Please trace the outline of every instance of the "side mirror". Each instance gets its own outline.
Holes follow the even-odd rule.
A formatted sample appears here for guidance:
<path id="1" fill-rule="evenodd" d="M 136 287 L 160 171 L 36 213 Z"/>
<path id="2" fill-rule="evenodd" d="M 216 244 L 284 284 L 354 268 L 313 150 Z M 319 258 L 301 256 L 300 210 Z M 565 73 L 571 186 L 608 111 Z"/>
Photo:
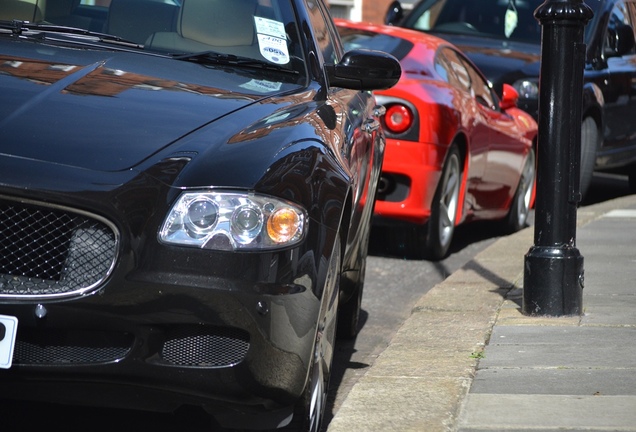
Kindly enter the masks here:
<path id="1" fill-rule="evenodd" d="M 515 88 L 508 84 L 504 83 L 503 86 L 502 95 L 499 106 L 500 106 L 500 109 L 504 111 L 510 108 L 516 107 L 519 96 L 518 92 Z"/>
<path id="2" fill-rule="evenodd" d="M 629 25 L 625 24 L 619 24 L 614 28 L 609 28 L 607 36 L 607 46 L 606 53 L 610 56 L 622 56 L 633 51 L 636 44 L 633 28 Z"/>
<path id="3" fill-rule="evenodd" d="M 385 15 L 385 24 L 390 25 L 397 25 L 402 19 L 404 15 L 403 8 L 399 1 L 395 0 L 390 5 Z"/>
<path id="4" fill-rule="evenodd" d="M 399 61 L 391 55 L 380 51 L 359 49 L 355 49 L 347 52 L 337 65 L 325 65 L 328 81 L 330 86 L 340 87 L 357 90 L 376 90 L 387 89 L 395 85 L 398 81 L 401 75 L 401 67 Z"/>

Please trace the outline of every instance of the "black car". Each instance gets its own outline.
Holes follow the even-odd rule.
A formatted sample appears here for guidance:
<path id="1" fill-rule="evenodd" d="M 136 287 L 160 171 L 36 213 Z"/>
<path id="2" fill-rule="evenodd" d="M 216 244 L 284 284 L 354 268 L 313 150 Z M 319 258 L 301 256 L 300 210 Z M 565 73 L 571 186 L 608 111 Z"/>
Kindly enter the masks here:
<path id="1" fill-rule="evenodd" d="M 593 171 L 613 171 L 629 175 L 630 190 L 636 193 L 636 121 L 636 86 L 636 54 L 634 28 L 636 21 L 636 0 L 586 0 L 585 4 L 591 7 L 595 15 L 585 28 L 584 41 L 587 47 L 584 75 L 584 90 L 582 112 L 581 175 L 580 191 L 584 196 L 591 181 Z M 504 82 L 513 85 L 520 94 L 518 106 L 538 118 L 538 87 L 541 53 L 541 28 L 533 13 L 545 1 L 537 0 L 422 0 L 406 15 L 398 1 L 391 5 L 386 17 L 387 22 L 404 27 L 432 33 L 449 40 L 465 52 L 484 73 L 497 90 Z"/>
<path id="2" fill-rule="evenodd" d="M 322 0 L 113 0 L 91 1 L 55 0 L 0 1 L 0 365 L 2 398 L 171 411 L 185 404 L 204 408 L 222 427 L 268 429 L 277 427 L 317 431 L 323 411 L 336 333 L 352 338 L 357 333 L 370 223 L 385 143 L 371 89 L 391 87 L 401 75 L 398 61 L 387 54 L 370 51 L 344 52 L 333 23 Z"/>

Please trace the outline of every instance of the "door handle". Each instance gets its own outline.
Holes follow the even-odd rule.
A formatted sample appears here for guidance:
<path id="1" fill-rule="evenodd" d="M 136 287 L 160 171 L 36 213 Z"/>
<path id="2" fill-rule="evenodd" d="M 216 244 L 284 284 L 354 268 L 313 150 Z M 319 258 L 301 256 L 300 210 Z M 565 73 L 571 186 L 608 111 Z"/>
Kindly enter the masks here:
<path id="1" fill-rule="evenodd" d="M 383 116 L 386 112 L 386 107 L 383 105 L 377 105 L 373 108 L 374 116 L 379 117 Z"/>
<path id="2" fill-rule="evenodd" d="M 374 119 L 366 119 L 362 127 L 364 132 L 371 133 L 377 130 L 380 126 L 380 122 L 376 119 L 372 118 Z"/>

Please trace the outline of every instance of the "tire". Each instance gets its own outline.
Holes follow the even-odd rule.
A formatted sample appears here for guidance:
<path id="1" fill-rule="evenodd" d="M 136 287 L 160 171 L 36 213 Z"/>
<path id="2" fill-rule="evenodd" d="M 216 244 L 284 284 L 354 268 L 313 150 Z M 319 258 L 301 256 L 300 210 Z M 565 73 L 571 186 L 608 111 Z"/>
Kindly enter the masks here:
<path id="1" fill-rule="evenodd" d="M 591 117 L 587 117 L 582 121 L 581 140 L 580 182 L 579 189 L 583 200 L 586 196 L 592 180 L 596 159 L 597 150 L 600 144 L 600 134 L 595 120 Z"/>
<path id="2" fill-rule="evenodd" d="M 406 259 L 419 259 L 426 258 L 425 247 L 426 243 L 427 225 L 417 225 L 409 223 L 405 223 L 401 225 L 386 227 L 382 237 L 382 241 L 386 246 L 387 252 L 398 257 L 402 257 Z"/>
<path id="3" fill-rule="evenodd" d="M 364 258 L 355 292 L 345 303 L 340 305 L 338 312 L 338 319 L 337 334 L 338 338 L 349 340 L 355 339 L 359 332 L 361 306 L 363 293 L 366 264 L 366 257 Z"/>
<path id="4" fill-rule="evenodd" d="M 353 283 L 352 295 L 339 305 L 338 316 L 337 337 L 341 339 L 352 340 L 356 338 L 360 329 L 360 324 L 361 306 L 364 288 L 367 260 L 371 239 L 372 221 L 371 219 L 374 212 L 375 204 L 366 221 L 366 229 L 360 240 L 356 261 L 357 265 L 357 277 Z M 365 226 L 362 222 L 360 226 Z"/>
<path id="5" fill-rule="evenodd" d="M 634 194 L 636 194 L 636 164 L 633 164 L 628 167 L 628 187 L 629 193 Z"/>
<path id="6" fill-rule="evenodd" d="M 434 197 L 431 207 L 431 215 L 427 225 L 427 230 L 425 250 L 426 257 L 430 259 L 437 260 L 445 258 L 448 253 L 454 235 L 459 205 L 459 196 L 462 172 L 459 149 L 454 145 L 450 147 Z"/>
<path id="7" fill-rule="evenodd" d="M 319 432 L 321 429 L 322 420 L 327 397 L 327 386 L 328 380 L 325 376 L 325 372 L 320 357 L 316 358 L 311 369 L 310 380 L 306 390 L 305 403 L 305 407 L 302 415 L 304 416 L 302 425 L 299 431 L 304 432 Z"/>
<path id="8" fill-rule="evenodd" d="M 534 190 L 536 175 L 536 161 L 535 150 L 531 149 L 528 154 L 522 171 L 520 177 L 518 186 L 513 197 L 506 221 L 506 233 L 512 233 L 518 231 L 527 226 L 527 220 L 530 212 Z"/>
<path id="9" fill-rule="evenodd" d="M 292 422 L 282 430 L 292 432 L 320 432 L 327 399 L 328 387 L 336 337 L 336 327 L 341 267 L 341 245 L 339 237 L 335 243 L 328 267 L 328 271 L 325 281 L 326 287 L 324 293 L 333 292 L 332 300 L 328 299 L 323 300 L 333 303 L 328 308 L 323 321 L 318 324 L 319 328 L 317 332 L 316 341 L 307 383 L 302 397 L 295 408 Z M 333 310 L 332 315 L 328 310 Z M 333 288 L 327 288 L 331 284 Z"/>

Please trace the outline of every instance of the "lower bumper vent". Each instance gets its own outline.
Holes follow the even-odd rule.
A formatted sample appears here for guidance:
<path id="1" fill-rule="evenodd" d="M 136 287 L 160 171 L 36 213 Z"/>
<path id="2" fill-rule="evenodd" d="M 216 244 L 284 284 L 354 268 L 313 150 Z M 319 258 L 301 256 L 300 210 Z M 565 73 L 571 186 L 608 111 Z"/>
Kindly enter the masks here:
<path id="1" fill-rule="evenodd" d="M 13 363 L 17 365 L 48 365 L 53 366 L 75 364 L 73 365 L 102 364 L 122 360 L 130 351 L 133 344 L 134 338 L 131 334 L 80 331 L 38 330 L 32 332 L 28 329 L 23 329 L 19 332 L 14 351 Z"/>
<path id="2" fill-rule="evenodd" d="M 177 366 L 204 367 L 228 367 L 240 363 L 244 358 L 249 348 L 249 334 L 244 330 L 220 327 L 194 326 L 171 331 L 167 336 L 161 351 L 161 357 L 166 363 Z"/>

